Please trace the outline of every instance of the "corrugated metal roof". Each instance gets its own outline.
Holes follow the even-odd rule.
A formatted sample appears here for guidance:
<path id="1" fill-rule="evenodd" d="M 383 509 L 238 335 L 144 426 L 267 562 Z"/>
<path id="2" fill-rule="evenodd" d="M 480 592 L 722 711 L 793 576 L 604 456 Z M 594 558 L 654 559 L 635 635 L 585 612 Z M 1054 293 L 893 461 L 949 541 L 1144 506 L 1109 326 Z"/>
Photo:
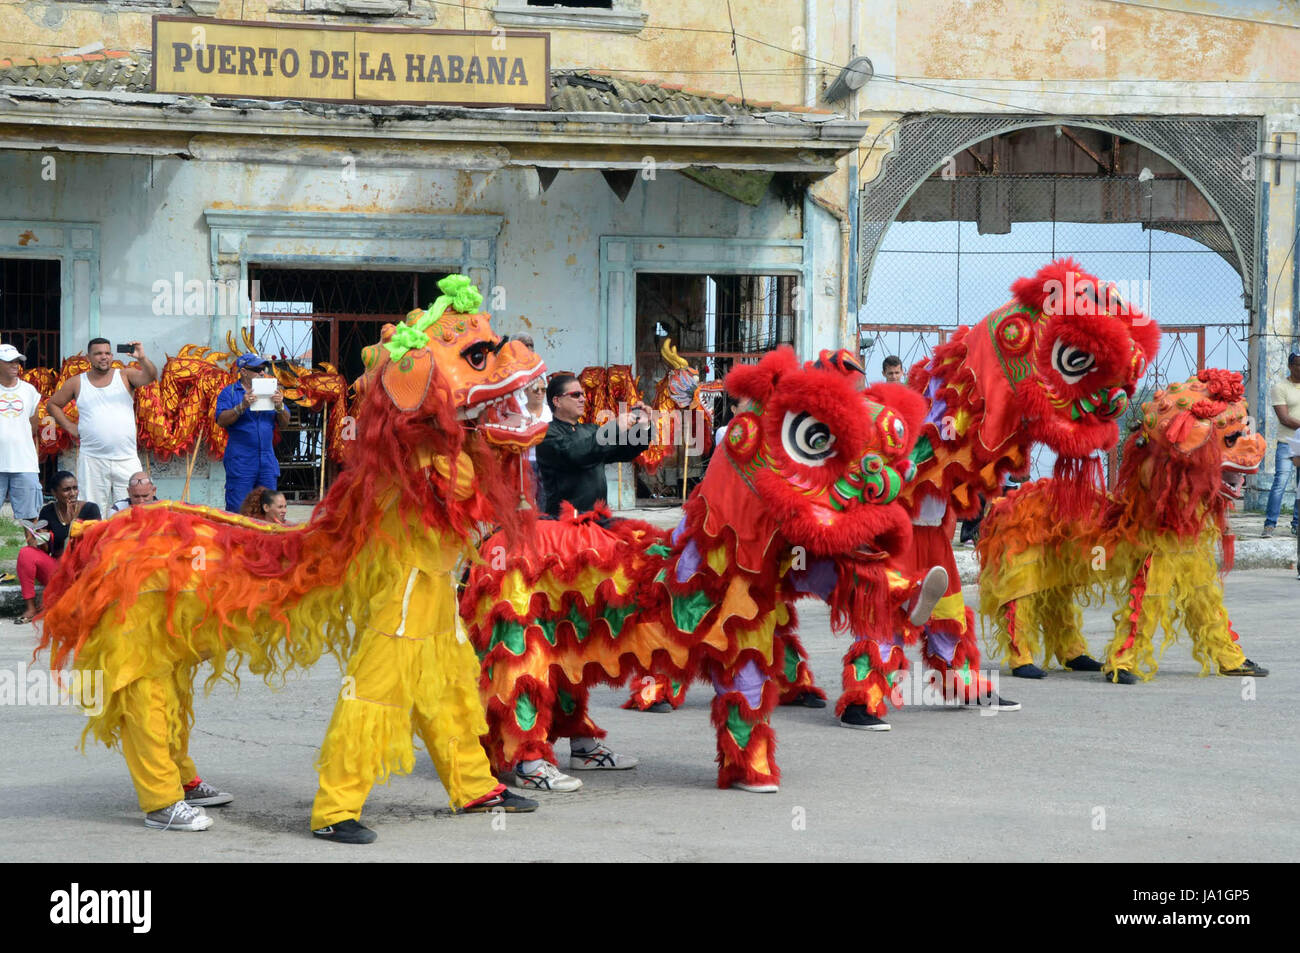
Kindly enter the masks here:
<path id="1" fill-rule="evenodd" d="M 765 102 L 742 104 L 738 97 L 684 88 L 678 85 L 619 78 L 603 71 L 565 70 L 552 72 L 550 110 L 560 112 L 591 112 L 667 117 L 714 116 L 726 117 L 755 116 L 771 111 L 808 113 L 810 117 L 835 115 L 830 111 Z M 152 55 L 147 52 L 105 51 L 85 54 L 0 59 L 0 86 L 97 91 L 150 92 Z"/>

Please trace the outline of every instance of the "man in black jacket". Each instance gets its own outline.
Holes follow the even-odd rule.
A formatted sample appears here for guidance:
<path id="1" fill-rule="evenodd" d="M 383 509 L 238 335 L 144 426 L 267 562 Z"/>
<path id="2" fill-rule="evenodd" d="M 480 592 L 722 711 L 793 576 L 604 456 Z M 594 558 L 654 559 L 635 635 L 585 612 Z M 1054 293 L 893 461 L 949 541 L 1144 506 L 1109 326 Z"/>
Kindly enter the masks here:
<path id="1" fill-rule="evenodd" d="M 618 418 L 616 426 L 579 423 L 586 400 L 580 382 L 572 375 L 556 375 L 547 386 L 547 401 L 553 415 L 546 436 L 535 452 L 547 514 L 557 516 L 562 502 L 568 501 L 581 513 L 606 500 L 607 485 L 604 464 L 631 461 L 643 452 L 648 443 L 649 412 L 641 402 Z M 558 766 L 541 759 L 527 759 L 514 766 L 513 786 L 530 791 L 570 792 L 578 790 L 583 782 L 559 771 Z M 570 737 L 570 770 L 624 770 L 637 766 L 638 758 L 616 753 L 595 737 Z"/>
<path id="2" fill-rule="evenodd" d="M 547 398 L 553 417 L 543 441 L 537 448 L 536 457 L 540 478 L 543 484 L 546 514 L 558 516 L 561 502 L 568 501 L 580 512 L 592 509 L 595 504 L 606 500 L 608 490 L 604 464 L 632 461 L 645 450 L 649 439 L 648 410 L 641 402 L 617 419 L 617 426 L 578 423 L 585 409 L 585 394 L 579 381 L 573 375 L 556 375 L 548 384 Z"/>

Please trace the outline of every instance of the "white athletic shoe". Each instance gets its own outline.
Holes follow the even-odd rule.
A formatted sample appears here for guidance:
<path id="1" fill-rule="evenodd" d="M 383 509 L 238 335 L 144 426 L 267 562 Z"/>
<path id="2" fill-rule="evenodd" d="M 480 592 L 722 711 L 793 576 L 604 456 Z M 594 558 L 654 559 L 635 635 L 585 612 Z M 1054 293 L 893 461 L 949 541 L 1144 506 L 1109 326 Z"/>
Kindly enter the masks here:
<path id="1" fill-rule="evenodd" d="M 572 750 L 569 764 L 570 770 L 624 770 L 636 767 L 640 761 L 636 757 L 617 754 L 601 742 L 595 748 L 587 752 Z"/>
<path id="2" fill-rule="evenodd" d="M 744 791 L 754 793 L 775 793 L 779 792 L 779 786 L 775 784 L 749 784 L 742 782 L 733 782 L 731 787 Z"/>
<path id="3" fill-rule="evenodd" d="M 153 829 L 183 831 L 203 831 L 213 826 L 214 820 L 200 807 L 195 807 L 182 800 L 164 808 L 148 813 L 145 819 L 145 827 Z"/>
<path id="4" fill-rule="evenodd" d="M 513 786 L 524 790 L 562 792 L 578 791 L 583 786 L 580 780 L 561 773 L 557 767 L 549 762 L 542 761 L 537 770 L 531 773 L 524 772 L 521 765 L 516 767 L 513 777 Z"/>
<path id="5" fill-rule="evenodd" d="M 913 625 L 920 625 L 927 621 L 948 587 L 948 573 L 942 566 L 935 566 L 928 571 L 921 583 L 915 605 L 912 609 L 909 618 Z"/>

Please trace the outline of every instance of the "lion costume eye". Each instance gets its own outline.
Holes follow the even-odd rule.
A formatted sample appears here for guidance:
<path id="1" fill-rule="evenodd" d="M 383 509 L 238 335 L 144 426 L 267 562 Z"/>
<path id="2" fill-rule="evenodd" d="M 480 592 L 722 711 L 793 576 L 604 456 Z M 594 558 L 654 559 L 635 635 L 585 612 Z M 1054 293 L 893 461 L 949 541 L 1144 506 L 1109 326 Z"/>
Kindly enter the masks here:
<path id="1" fill-rule="evenodd" d="M 1052 366 L 1067 383 L 1074 384 L 1079 382 L 1094 366 L 1096 362 L 1094 356 L 1088 352 L 1068 344 L 1058 339 L 1054 344 L 1052 356 Z"/>
<path id="2" fill-rule="evenodd" d="M 903 446 L 906 436 L 906 429 L 903 421 L 892 413 L 886 412 L 879 421 L 879 428 L 883 435 L 886 447 L 891 450 L 897 450 Z"/>
<path id="3" fill-rule="evenodd" d="M 492 346 L 486 342 L 478 342 L 462 351 L 461 355 L 473 370 L 480 371 L 486 367 L 488 355 L 493 352 Z"/>
<path id="4" fill-rule="evenodd" d="M 828 425 L 806 412 L 787 412 L 782 425 L 782 441 L 785 452 L 796 462 L 810 466 L 821 466 L 835 454 L 834 448 L 835 438 Z"/>

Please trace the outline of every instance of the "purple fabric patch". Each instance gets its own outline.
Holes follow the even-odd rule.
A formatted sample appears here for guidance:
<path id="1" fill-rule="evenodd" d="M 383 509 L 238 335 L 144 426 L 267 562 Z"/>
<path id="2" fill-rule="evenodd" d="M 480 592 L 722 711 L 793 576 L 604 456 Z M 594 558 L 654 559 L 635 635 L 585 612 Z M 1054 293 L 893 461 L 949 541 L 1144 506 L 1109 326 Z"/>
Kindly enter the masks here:
<path id="1" fill-rule="evenodd" d="M 683 550 L 676 563 L 675 576 L 676 580 L 679 584 L 684 582 L 700 568 L 701 554 L 694 540 L 691 540 Z"/>
<path id="2" fill-rule="evenodd" d="M 788 577 L 796 591 L 814 595 L 828 602 L 835 585 L 837 576 L 833 562 L 829 560 L 817 560 L 804 570 L 797 570 L 790 572 Z"/>
<path id="3" fill-rule="evenodd" d="M 680 540 L 685 531 L 687 520 L 686 516 L 683 516 L 678 525 L 673 531 L 670 539 L 675 546 Z"/>
<path id="4" fill-rule="evenodd" d="M 713 674 L 712 679 L 716 694 L 721 695 L 729 691 L 737 691 L 743 694 L 750 707 L 757 708 L 761 701 L 762 691 L 767 679 L 751 659 L 745 663 L 736 674 L 735 678 L 729 685 L 723 681 L 719 675 Z"/>
<path id="5" fill-rule="evenodd" d="M 931 402 L 930 410 L 926 418 L 926 422 L 938 425 L 946 414 L 947 406 L 945 402 L 935 397 L 935 393 L 941 383 L 936 379 L 932 378 L 927 388 L 927 397 Z"/>
<path id="6" fill-rule="evenodd" d="M 924 631 L 928 653 L 937 655 L 947 663 L 951 663 L 955 654 L 955 649 L 959 640 L 957 636 L 933 631 L 927 626 Z"/>

